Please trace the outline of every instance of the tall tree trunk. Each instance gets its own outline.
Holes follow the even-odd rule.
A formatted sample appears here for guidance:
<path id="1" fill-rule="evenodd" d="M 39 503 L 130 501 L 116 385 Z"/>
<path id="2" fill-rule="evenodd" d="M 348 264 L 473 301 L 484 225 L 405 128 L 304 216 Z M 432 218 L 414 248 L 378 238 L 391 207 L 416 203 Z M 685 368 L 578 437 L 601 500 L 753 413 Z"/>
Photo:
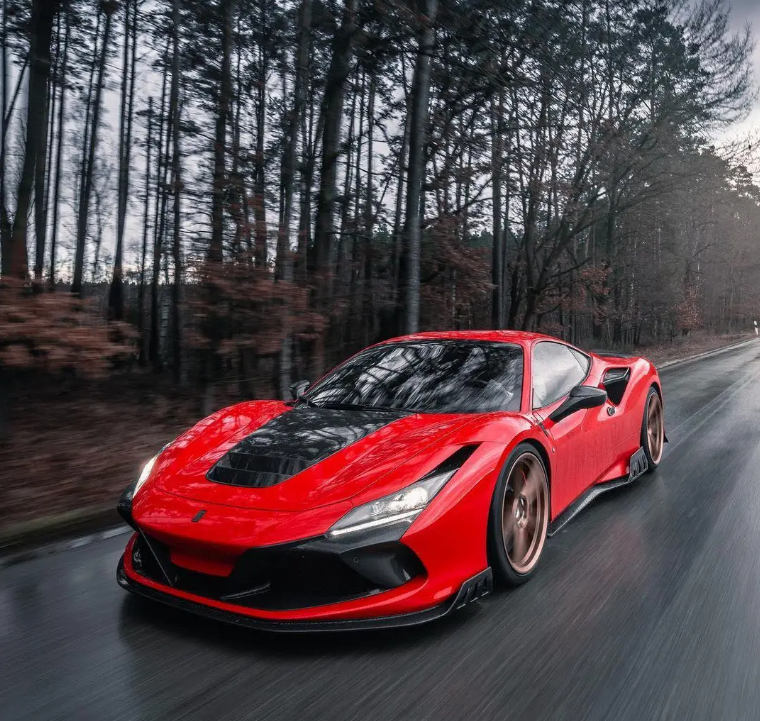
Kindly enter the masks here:
<path id="1" fill-rule="evenodd" d="M 298 140 L 298 132 L 301 122 L 301 116 L 305 98 L 305 89 L 308 70 L 312 9 L 312 0 L 302 0 L 299 18 L 299 34 L 292 107 L 289 112 L 286 125 L 281 173 L 281 184 L 283 191 L 283 208 L 281 222 L 278 234 L 277 261 L 278 272 L 277 276 L 286 280 L 292 280 L 292 263 L 290 259 L 290 227 L 292 216 L 296 169 L 296 155 Z"/>
<path id="2" fill-rule="evenodd" d="M 215 265 L 223 261 L 224 199 L 226 181 L 225 168 L 226 146 L 226 136 L 232 92 L 231 69 L 231 47 L 233 8 L 233 0 L 222 0 L 222 49 L 221 76 L 217 100 L 216 124 L 215 129 L 212 210 L 212 231 L 208 254 L 209 261 Z"/>
<path id="3" fill-rule="evenodd" d="M 101 100 L 105 74 L 112 17 L 114 6 L 105 4 L 100 7 L 105 15 L 103 40 L 97 73 L 97 77 L 89 140 L 89 145 L 80 193 L 78 214 L 74 273 L 71 291 L 77 295 L 81 295 L 82 289 L 85 248 L 87 236 L 90 196 L 91 196 L 96 155 L 101 106 Z"/>
<path id="4" fill-rule="evenodd" d="M 159 285 L 163 245 L 166 193 L 166 169 L 167 161 L 165 148 L 169 146 L 169 128 L 166 122 L 166 95 L 168 72 L 168 56 L 169 40 L 164 53 L 164 63 L 161 98 L 158 118 L 159 126 L 159 135 L 157 157 L 156 195 L 154 213 L 154 235 L 151 282 L 150 334 L 148 355 L 155 371 L 161 370 L 159 300 Z"/>
<path id="5" fill-rule="evenodd" d="M 320 276 L 318 280 L 317 305 L 324 314 L 329 308 L 333 285 L 333 276 L 336 267 L 338 243 L 335 236 L 334 221 L 338 160 L 341 150 L 341 131 L 346 83 L 349 76 L 357 26 L 356 16 L 358 0 L 345 0 L 341 24 L 333 39 L 331 61 L 327 76 L 321 114 L 324 119 L 322 134 L 322 163 L 317 203 L 314 235 L 315 257 L 315 267 Z M 315 377 L 321 375 L 325 364 L 323 338 L 318 337 L 312 353 L 312 372 Z"/>
<path id="6" fill-rule="evenodd" d="M 48 77 L 45 101 L 40 111 L 42 117 L 41 122 L 44 132 L 38 135 L 35 161 L 34 184 L 35 249 L 34 277 L 35 286 L 39 288 L 41 283 L 45 257 L 47 221 L 48 138 L 52 147 L 53 134 L 50 128 L 51 104 L 54 110 L 55 86 L 55 71 L 57 73 L 61 47 L 60 18 L 60 13 L 57 18 L 56 37 L 56 55 L 53 63 L 48 70 Z"/>
<path id="7" fill-rule="evenodd" d="M 123 257 L 125 225 L 129 193 L 129 177 L 131 157 L 131 146 L 135 77 L 137 30 L 137 7 L 136 0 L 125 0 L 125 21 L 121 99 L 119 139 L 119 159 L 117 225 L 117 233 L 113 273 L 109 294 L 109 313 L 115 320 L 122 320 L 124 316 L 123 275 Z M 130 4 L 133 8 L 130 22 Z"/>
<path id="8" fill-rule="evenodd" d="M 314 267 L 314 250 L 312 240 L 311 210 L 312 204 L 312 190 L 316 159 L 314 124 L 314 93 L 313 84 L 309 85 L 309 106 L 308 121 L 305 113 L 301 124 L 302 142 L 302 166 L 300 184 L 300 192 L 298 238 L 298 245 L 296 259 L 296 266 L 294 275 L 297 281 L 305 282 L 309 272 Z M 318 121 L 317 136 L 320 126 Z"/>
<path id="9" fill-rule="evenodd" d="M 407 112 L 405 117 L 401 148 L 399 149 L 396 193 L 393 230 L 392 271 L 393 287 L 396 299 L 396 303 L 400 308 L 401 302 L 402 265 L 404 253 L 402 224 L 403 220 L 403 201 L 406 187 L 404 179 L 408 170 L 408 151 L 411 123 L 411 113 Z M 397 329 L 392 332 L 397 332 Z"/>
<path id="10" fill-rule="evenodd" d="M 34 181 L 37 156 L 40 143 L 45 144 L 47 137 L 47 115 L 38 110 L 46 105 L 51 57 L 50 50 L 54 18 L 59 6 L 58 0 L 33 0 L 31 9 L 30 64 L 26 125 L 26 135 L 24 147 L 24 161 L 18 188 L 16 209 L 11 233 L 2 254 L 2 274 L 26 280 L 28 270 L 27 247 L 28 215 Z"/>
<path id="11" fill-rule="evenodd" d="M 341 25 L 335 34 L 332 46 L 332 57 L 326 81 L 322 110 L 324 121 L 322 136 L 322 162 L 316 214 L 314 238 L 316 268 L 327 277 L 334 272 L 336 259 L 337 245 L 334 229 L 334 216 L 338 162 L 341 149 L 340 139 L 346 84 L 350 71 L 355 36 L 357 28 L 356 23 L 357 0 L 345 0 Z M 329 289 L 325 294 L 325 300 L 330 296 Z"/>
<path id="12" fill-rule="evenodd" d="M 365 192 L 364 227 L 364 234 L 362 258 L 363 268 L 359 270 L 363 275 L 362 291 L 363 291 L 361 316 L 364 320 L 365 331 L 362 345 L 367 345 L 375 339 L 375 317 L 373 305 L 372 260 L 373 239 L 375 218 L 374 207 L 373 160 L 374 146 L 373 141 L 376 87 L 376 77 L 373 71 L 370 77 L 369 92 L 367 112 L 367 176 Z"/>
<path id="13" fill-rule="evenodd" d="M 94 89 L 98 64 L 98 50 L 100 37 L 102 13 L 98 11 L 96 15 L 95 31 L 92 46 L 92 59 L 90 65 L 84 112 L 84 127 L 81 140 L 81 155 L 79 161 L 78 192 L 74 199 L 77 207 L 81 201 L 87 170 L 87 164 Z M 84 251 L 81 262 L 82 267 L 84 262 Z M 75 268 L 77 263 L 77 258 L 75 253 Z M 83 266 L 81 271 L 83 275 Z"/>
<path id="14" fill-rule="evenodd" d="M 65 117 L 66 81 L 70 30 L 71 24 L 68 10 L 65 14 L 65 30 L 63 54 L 59 76 L 60 94 L 58 108 L 57 131 L 57 141 L 55 167 L 55 176 L 53 196 L 53 210 L 50 255 L 50 267 L 49 282 L 51 290 L 55 290 L 56 276 L 56 254 L 59 217 L 59 207 L 61 172 L 63 157 Z"/>
<path id="15" fill-rule="evenodd" d="M 363 91 L 357 92 L 357 83 L 353 81 L 350 85 L 351 104 L 348 115 L 346 138 L 344 143 L 345 151 L 345 172 L 343 180 L 343 189 L 340 195 L 339 212 L 340 223 L 336 241 L 336 259 L 335 280 L 340 288 L 344 287 L 345 280 L 344 273 L 347 229 L 351 207 L 351 194 L 353 177 L 353 159 L 354 151 L 356 147 L 357 177 L 358 175 L 358 166 L 360 162 L 362 141 L 361 136 L 364 108 Z M 355 137 L 355 127 L 357 99 L 361 96 L 359 119 L 359 127 Z"/>
<path id="16" fill-rule="evenodd" d="M 362 70 L 360 86 L 357 73 L 356 81 L 351 84 L 351 109 L 349 113 L 350 118 L 346 143 L 345 177 L 344 190 L 341 200 L 341 219 L 338 237 L 338 249 L 333 302 L 338 303 L 345 308 L 335 327 L 331 328 L 331 336 L 327 336 L 330 350 L 337 351 L 341 358 L 345 353 L 345 346 L 351 342 L 352 330 L 350 321 L 352 313 L 361 311 L 361 298 L 358 279 L 354 266 L 358 256 L 359 246 L 357 235 L 362 214 L 361 207 L 361 166 L 363 149 L 366 85 L 366 73 Z M 354 132 L 357 98 L 359 102 L 358 125 Z M 355 146 L 355 162 L 352 156 Z"/>
<path id="17" fill-rule="evenodd" d="M 139 361 L 141 365 L 145 365 L 147 360 L 147 337 L 145 331 L 145 273 L 149 228 L 151 184 L 151 161 L 153 118 L 153 99 L 151 95 L 148 102 L 145 183 L 145 193 L 143 227 L 142 247 L 140 269 L 140 280 L 138 294 L 137 328 L 140 335 L 140 342 Z"/>
<path id="18" fill-rule="evenodd" d="M 44 185 L 43 212 L 44 219 L 43 224 L 46 230 L 43 246 L 43 254 L 39 277 L 36 281 L 38 289 L 42 289 L 42 270 L 44 266 L 44 247 L 47 240 L 47 222 L 50 206 L 50 196 L 52 191 L 54 166 L 56 135 L 56 117 L 58 97 L 58 88 L 61 71 L 61 56 L 64 32 L 62 36 L 61 28 L 63 9 L 56 19 L 56 54 L 50 80 L 48 124 L 49 128 L 46 155 L 46 164 Z"/>
<path id="19" fill-rule="evenodd" d="M 204 355 L 204 364 L 202 370 L 202 381 L 206 395 L 206 406 L 213 406 L 211 395 L 213 385 L 219 372 L 219 348 L 222 336 L 219 316 L 215 313 L 219 300 L 219 276 L 223 259 L 224 217 L 225 190 L 227 186 L 226 165 L 226 141 L 232 93 L 231 64 L 233 8 L 233 0 L 223 0 L 221 11 L 222 18 L 221 57 L 221 75 L 217 98 L 214 151 L 212 214 L 212 231 L 208 254 L 210 281 L 206 289 L 208 306 L 210 311 L 202 329 L 209 341 L 209 347 Z"/>
<path id="20" fill-rule="evenodd" d="M 240 172 L 241 132 L 241 112 L 243 108 L 243 100 L 241 66 L 243 52 L 239 41 L 236 50 L 236 66 L 234 84 L 234 112 L 231 111 L 232 119 L 232 167 L 230 177 L 230 184 L 235 196 L 235 200 L 230 211 L 234 213 L 236 226 L 233 246 L 236 258 L 241 255 L 244 241 L 249 260 L 253 259 L 251 254 L 252 248 L 250 213 L 250 205 L 248 197 L 245 174 Z M 241 19 L 238 13 L 236 36 L 240 39 L 241 27 Z M 237 210 L 234 209 L 237 204 Z"/>
<path id="21" fill-rule="evenodd" d="M 181 252 L 181 162 L 179 138 L 180 128 L 180 113 L 181 109 L 179 96 L 181 67 L 179 36 L 180 28 L 180 0 L 173 0 L 172 9 L 172 42 L 173 46 L 172 69 L 172 79 L 170 93 L 170 123 L 172 142 L 172 170 L 173 218 L 172 256 L 174 268 L 174 280 L 171 291 L 172 312 L 171 327 L 173 373 L 175 381 L 179 382 L 181 378 L 181 363 L 182 325 L 180 301 L 182 271 Z"/>
<path id="22" fill-rule="evenodd" d="M 503 284 L 504 245 L 502 234 L 502 167 L 504 124 L 504 94 L 502 89 L 497 98 L 491 97 L 491 145 L 492 153 L 491 164 L 493 193 L 492 194 L 492 213 L 493 217 L 492 230 L 492 300 L 491 319 L 492 327 L 499 329 L 504 327 L 503 306 Z"/>
<path id="23" fill-rule="evenodd" d="M 287 118 L 281 174 L 281 183 L 283 191 L 283 209 L 278 236 L 276 277 L 286 282 L 292 282 L 294 278 L 292 252 L 291 227 L 296 169 L 296 157 L 299 131 L 306 92 L 312 15 L 312 0 L 302 0 L 299 17 L 298 49 L 296 56 L 296 72 L 293 91 L 293 103 Z M 290 311 L 286 308 L 286 325 L 280 352 L 279 369 L 279 389 L 281 398 L 287 398 L 292 379 L 292 352 L 293 342 L 290 331 L 289 316 Z"/>
<path id="24" fill-rule="evenodd" d="M 269 60 L 267 43 L 266 39 L 261 42 L 259 47 L 256 113 L 256 136 L 254 198 L 255 238 L 255 261 L 257 266 L 262 268 L 266 266 L 267 260 L 267 239 L 266 216 L 265 183 L 265 144 L 266 120 L 267 79 L 269 68 Z M 260 10 L 260 23 L 263 30 L 268 27 L 268 0 L 259 0 Z"/>
<path id="25" fill-rule="evenodd" d="M 0 254 L 3 260 L 10 247 L 10 229 L 7 215 L 6 194 L 6 137 L 7 127 L 6 114 L 8 90 L 7 18 L 7 0 L 2 0 L 3 4 L 2 8 L 3 12 L 0 41 L 0 168 Z"/>
<path id="26" fill-rule="evenodd" d="M 421 214 L 425 175 L 425 151 L 429 106 L 429 98 L 431 74 L 431 61 L 435 40 L 434 26 L 437 10 L 437 0 L 417 0 L 417 9 L 421 24 L 418 42 L 418 50 L 411 97 L 411 115 L 409 161 L 407 192 L 405 232 L 407 244 L 405 270 L 405 332 L 411 334 L 419 330 L 420 293 L 421 225 Z"/>
<path id="27" fill-rule="evenodd" d="M 95 183 L 92 190 L 95 202 L 95 218 L 96 222 L 95 227 L 95 238 L 91 277 L 93 283 L 99 283 L 98 270 L 100 251 L 102 245 L 103 231 L 102 191 Z"/>

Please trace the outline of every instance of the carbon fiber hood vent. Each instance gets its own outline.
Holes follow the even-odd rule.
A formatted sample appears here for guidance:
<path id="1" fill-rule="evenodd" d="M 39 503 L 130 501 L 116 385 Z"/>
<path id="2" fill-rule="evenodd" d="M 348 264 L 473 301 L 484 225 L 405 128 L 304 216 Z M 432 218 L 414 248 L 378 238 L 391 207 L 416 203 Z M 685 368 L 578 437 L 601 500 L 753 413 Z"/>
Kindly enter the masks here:
<path id="1" fill-rule="evenodd" d="M 271 487 L 284 481 L 386 425 L 409 414 L 403 412 L 338 410 L 306 407 L 299 407 L 275 417 L 234 446 L 207 472 L 207 479 L 218 483 L 253 488 Z"/>

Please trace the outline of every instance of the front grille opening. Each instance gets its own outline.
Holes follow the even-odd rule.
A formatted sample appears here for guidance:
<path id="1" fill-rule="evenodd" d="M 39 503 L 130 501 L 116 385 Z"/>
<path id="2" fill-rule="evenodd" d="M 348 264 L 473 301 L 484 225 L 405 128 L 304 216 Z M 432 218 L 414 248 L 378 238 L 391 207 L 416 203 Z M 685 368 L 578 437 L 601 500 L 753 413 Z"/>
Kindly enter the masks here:
<path id="1" fill-rule="evenodd" d="M 292 610 L 336 603 L 374 595 L 398 584 L 388 582 L 382 572 L 360 563 L 354 568 L 337 554 L 305 548 L 306 544 L 249 549 L 238 559 L 232 573 L 226 577 L 218 577 L 179 567 L 170 561 L 169 547 L 150 537 L 150 548 L 141 534 L 135 542 L 132 556 L 133 566 L 136 572 L 161 584 L 167 584 L 161 566 L 169 573 L 173 587 L 203 597 L 262 610 Z M 397 544 L 398 551 L 395 556 L 386 549 L 382 551 L 402 583 L 424 572 L 424 568 L 412 551 L 401 544 Z M 399 563 L 409 570 L 402 573 L 396 568 Z M 160 564 L 151 549 L 160 556 Z M 365 555 L 373 559 L 373 551 Z M 350 554 L 352 564 L 356 554 Z"/>

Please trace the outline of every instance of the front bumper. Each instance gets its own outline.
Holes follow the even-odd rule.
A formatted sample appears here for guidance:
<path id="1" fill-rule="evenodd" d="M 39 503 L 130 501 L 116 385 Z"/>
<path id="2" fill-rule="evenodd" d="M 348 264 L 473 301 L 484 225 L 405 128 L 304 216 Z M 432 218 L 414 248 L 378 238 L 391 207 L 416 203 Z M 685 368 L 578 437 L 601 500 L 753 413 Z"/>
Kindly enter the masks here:
<path id="1" fill-rule="evenodd" d="M 371 543 L 336 544 L 323 537 L 263 547 L 252 547 L 227 562 L 215 562 L 201 549 L 189 554 L 139 529 L 129 542 L 125 554 L 126 571 L 137 583 L 152 584 L 203 599 L 207 603 L 230 604 L 254 612 L 261 612 L 312 615 L 323 606 L 365 605 L 380 597 L 387 598 L 388 594 L 403 596 L 426 585 L 425 569 L 417 556 L 406 546 L 392 538 L 374 538 Z"/>
<path id="2" fill-rule="evenodd" d="M 141 596 L 204 617 L 242 627 L 271 632 L 313 632 L 380 629 L 414 626 L 442 618 L 491 592 L 493 583 L 491 567 L 465 582 L 454 597 L 429 609 L 410 613 L 364 618 L 341 618 L 337 619 L 323 618 L 316 620 L 290 620 L 283 618 L 267 618 L 250 614 L 250 609 L 242 607 L 235 608 L 227 604 L 214 603 L 208 599 L 179 591 L 167 586 L 161 587 L 155 583 L 137 579 L 136 575 L 129 575 L 125 568 L 125 556 L 121 557 L 117 570 L 117 581 L 122 588 Z"/>
<path id="3" fill-rule="evenodd" d="M 406 532 L 391 529 L 351 539 L 329 540 L 328 529 L 352 507 L 348 502 L 297 512 L 263 510 L 211 504 L 173 495 L 152 487 L 119 510 L 138 533 L 130 540 L 123 558 L 119 582 L 127 589 L 200 613 L 260 628 L 307 630 L 401 626 L 432 620 L 486 594 L 492 585 L 486 550 L 487 522 L 492 492 L 489 471 L 498 463 L 501 446 L 487 443 L 467 473 L 457 474 Z M 158 568 L 146 569 L 143 563 L 134 564 L 133 551 L 136 538 L 142 538 L 157 550 Z M 295 590 L 289 578 L 301 587 Z"/>

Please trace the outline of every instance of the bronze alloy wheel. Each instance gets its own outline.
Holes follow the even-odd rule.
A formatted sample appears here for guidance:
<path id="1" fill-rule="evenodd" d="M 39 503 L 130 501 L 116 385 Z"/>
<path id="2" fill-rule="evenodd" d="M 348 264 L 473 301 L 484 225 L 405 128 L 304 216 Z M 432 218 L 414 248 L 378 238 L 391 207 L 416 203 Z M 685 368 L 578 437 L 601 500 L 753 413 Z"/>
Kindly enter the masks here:
<path id="1" fill-rule="evenodd" d="M 510 565 L 517 574 L 529 574 L 539 560 L 546 537 L 549 515 L 549 504 L 548 485 L 545 471 L 541 463 L 533 453 L 525 452 L 516 459 L 506 485 L 502 506 L 502 529 L 504 548 Z"/>
<path id="2" fill-rule="evenodd" d="M 647 404 L 646 419 L 646 437 L 649 454 L 653 462 L 657 464 L 661 461 L 664 445 L 664 427 L 662 403 L 658 394 L 654 392 L 649 395 Z"/>

